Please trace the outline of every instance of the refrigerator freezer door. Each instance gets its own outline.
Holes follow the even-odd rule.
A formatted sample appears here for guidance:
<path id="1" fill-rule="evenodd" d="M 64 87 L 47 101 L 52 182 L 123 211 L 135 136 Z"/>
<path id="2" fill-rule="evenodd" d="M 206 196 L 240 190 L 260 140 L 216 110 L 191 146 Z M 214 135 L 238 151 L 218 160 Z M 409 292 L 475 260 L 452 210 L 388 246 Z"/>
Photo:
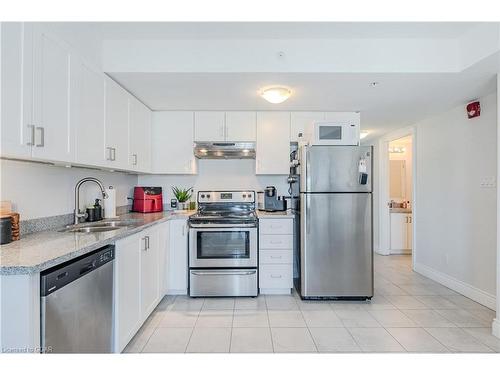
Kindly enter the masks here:
<path id="1" fill-rule="evenodd" d="M 301 171 L 300 192 L 372 192 L 372 146 L 303 146 L 300 153 Z"/>
<path id="2" fill-rule="evenodd" d="M 336 194 L 301 194 L 301 294 L 303 298 L 326 297 L 356 297 L 361 298 L 373 296 L 372 197 L 371 193 L 340 193 Z"/>

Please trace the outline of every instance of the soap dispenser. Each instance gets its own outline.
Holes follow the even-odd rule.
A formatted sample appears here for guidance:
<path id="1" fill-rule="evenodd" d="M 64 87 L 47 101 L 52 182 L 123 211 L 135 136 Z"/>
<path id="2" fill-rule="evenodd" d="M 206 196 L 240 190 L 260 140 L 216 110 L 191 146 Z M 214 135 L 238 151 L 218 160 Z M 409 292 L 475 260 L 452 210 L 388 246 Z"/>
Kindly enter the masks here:
<path id="1" fill-rule="evenodd" d="M 100 204 L 100 199 L 95 199 L 94 209 L 95 213 L 95 221 L 99 221 L 103 219 L 102 211 L 102 207 Z"/>

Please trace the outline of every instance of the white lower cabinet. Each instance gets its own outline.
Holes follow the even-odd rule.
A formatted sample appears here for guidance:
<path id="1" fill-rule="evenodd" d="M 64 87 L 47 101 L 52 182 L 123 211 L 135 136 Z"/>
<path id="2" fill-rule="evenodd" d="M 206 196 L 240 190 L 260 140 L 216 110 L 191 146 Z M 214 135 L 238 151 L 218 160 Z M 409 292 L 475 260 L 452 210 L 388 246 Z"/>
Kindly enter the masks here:
<path id="1" fill-rule="evenodd" d="M 259 289 L 261 294 L 290 294 L 293 287 L 293 218 L 286 217 L 282 218 L 273 218 L 259 217 Z"/>
<path id="2" fill-rule="evenodd" d="M 168 295 L 183 295 L 187 294 L 188 284 L 188 232 L 187 219 L 177 219 L 169 221 L 169 243 L 166 264 L 167 264 L 166 279 L 167 286 L 166 287 Z"/>
<path id="3" fill-rule="evenodd" d="M 114 299 L 115 303 L 114 312 L 114 316 L 115 352 L 121 352 L 135 334 L 142 324 L 141 319 L 141 254 L 142 234 L 141 233 L 122 239 L 116 243 L 114 278 Z"/>
<path id="4" fill-rule="evenodd" d="M 163 297 L 164 293 L 164 284 L 166 267 L 160 264 L 165 261 L 168 248 L 167 233 L 169 222 L 155 225 L 141 232 L 117 241 L 115 245 L 114 292 L 114 352 L 121 352 L 133 337 Z"/>
<path id="5" fill-rule="evenodd" d="M 404 213 L 390 213 L 390 243 L 391 253 L 395 254 L 402 253 L 407 253 L 411 252 L 412 244 L 412 220 L 413 222 L 412 214 Z"/>

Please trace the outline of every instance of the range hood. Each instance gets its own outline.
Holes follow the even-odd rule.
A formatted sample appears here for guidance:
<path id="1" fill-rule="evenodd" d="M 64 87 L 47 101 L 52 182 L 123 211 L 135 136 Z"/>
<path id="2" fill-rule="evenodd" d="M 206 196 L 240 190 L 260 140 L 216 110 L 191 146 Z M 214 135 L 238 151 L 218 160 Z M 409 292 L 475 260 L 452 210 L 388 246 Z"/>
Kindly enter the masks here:
<path id="1" fill-rule="evenodd" d="M 200 159 L 255 159 L 255 142 L 195 142 L 194 147 L 194 156 Z"/>

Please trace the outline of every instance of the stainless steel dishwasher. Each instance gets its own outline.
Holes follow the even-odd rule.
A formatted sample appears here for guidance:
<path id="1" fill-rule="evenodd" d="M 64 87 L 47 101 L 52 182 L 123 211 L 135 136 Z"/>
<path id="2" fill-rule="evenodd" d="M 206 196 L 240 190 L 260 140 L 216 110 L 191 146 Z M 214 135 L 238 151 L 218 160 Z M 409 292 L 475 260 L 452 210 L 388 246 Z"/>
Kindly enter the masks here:
<path id="1" fill-rule="evenodd" d="M 114 246 L 108 246 L 45 271 L 41 273 L 41 344 L 42 352 L 49 353 L 112 353 L 113 283 Z"/>

